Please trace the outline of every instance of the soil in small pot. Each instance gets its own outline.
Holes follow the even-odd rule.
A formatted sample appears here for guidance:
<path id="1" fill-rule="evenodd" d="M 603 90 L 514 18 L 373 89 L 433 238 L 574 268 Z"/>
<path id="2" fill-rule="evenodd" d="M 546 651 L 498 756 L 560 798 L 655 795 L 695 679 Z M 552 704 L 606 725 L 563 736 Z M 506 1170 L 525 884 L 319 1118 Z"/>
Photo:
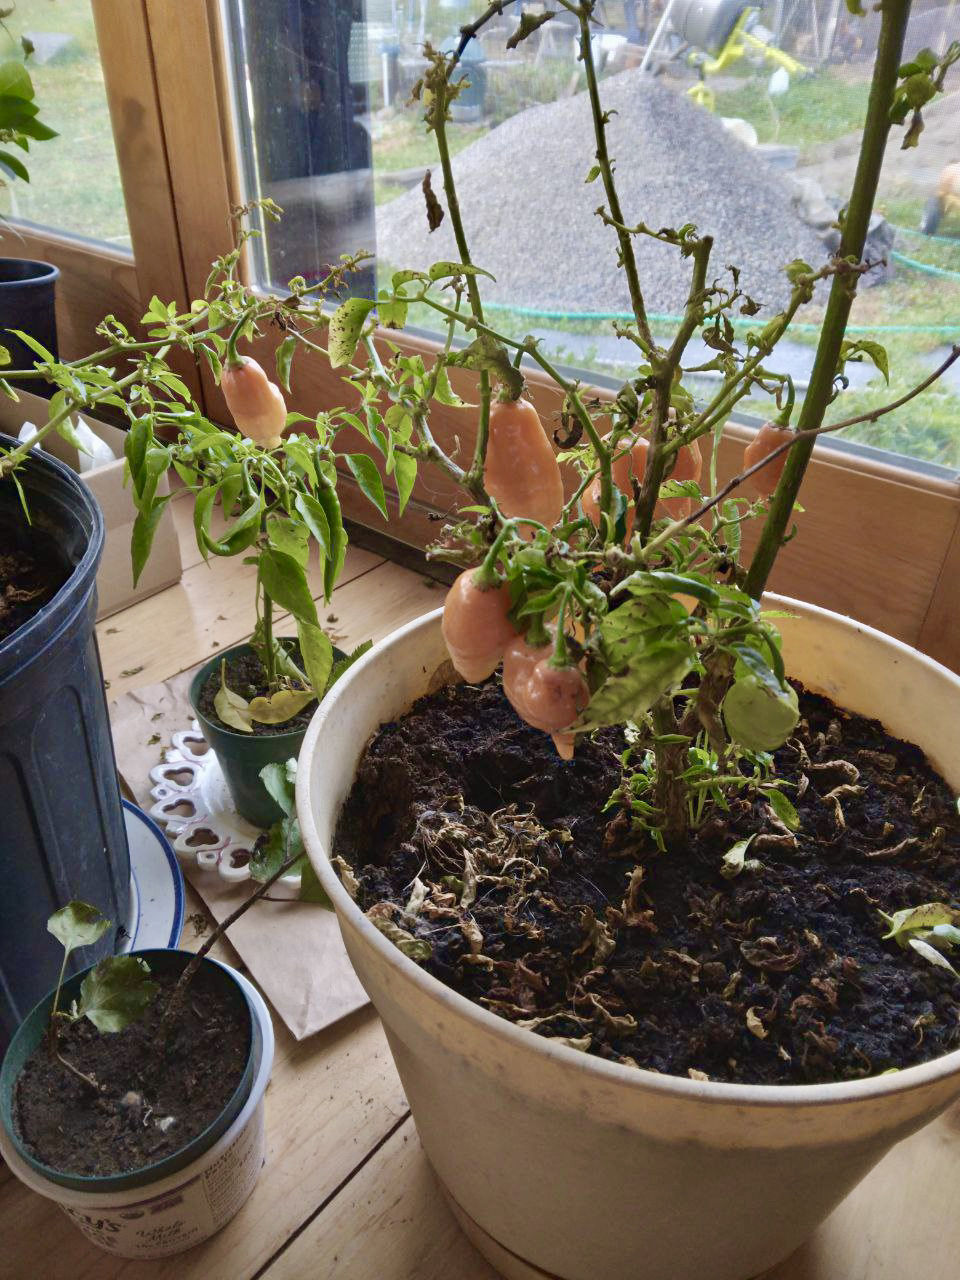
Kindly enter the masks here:
<path id="1" fill-rule="evenodd" d="M 243 1074 L 249 1047 L 249 1021 L 242 1005 L 224 1005 L 221 985 L 201 968 L 191 980 L 175 1023 L 167 1034 L 165 1052 L 154 1045 L 170 991 L 178 980 L 176 974 L 154 973 L 151 978 L 161 987 L 144 1016 L 115 1034 L 102 1034 L 85 1018 L 64 1027 L 59 1038 L 60 1055 L 103 1086 L 99 1094 L 50 1056 L 46 1039 L 26 1063 L 15 1085 L 14 1122 L 20 1137 L 33 1156 L 52 1169 L 89 1176 L 104 1176 L 133 1170 L 152 1164 L 179 1150 L 216 1120 L 236 1089 Z"/>
<path id="2" fill-rule="evenodd" d="M 226 684 L 231 691 L 250 701 L 257 697 L 268 696 L 270 692 L 263 667 L 254 654 L 248 653 L 226 657 Z M 279 724 L 269 724 L 254 722 L 250 736 L 271 736 L 306 729 L 317 707 L 316 701 L 312 701 L 296 715 Z M 235 731 L 232 726 L 225 725 L 216 712 L 214 703 L 221 684 L 221 668 L 219 664 L 203 684 L 198 701 L 198 709 L 212 723 L 229 731 Z M 291 655 L 296 663 L 301 664 L 299 649 L 291 649 Z"/>
<path id="3" fill-rule="evenodd" d="M 38 613 L 54 596 L 70 575 L 70 567 L 50 537 L 34 529 L 27 537 L 4 521 L 0 526 L 0 629 L 0 641 L 4 640 Z"/>
<path id="4" fill-rule="evenodd" d="M 776 777 L 786 780 L 802 825 L 795 835 L 781 826 L 764 800 L 733 799 L 729 813 L 715 811 L 683 845 L 660 854 L 619 807 L 604 808 L 621 779 L 622 733 L 608 729 L 579 744 L 573 762 L 561 761 L 547 736 L 517 720 L 495 677 L 482 686 L 451 685 L 418 701 L 401 721 L 383 726 L 368 746 L 336 832 L 335 853 L 355 875 L 357 903 L 384 932 L 446 986 L 517 1024 L 608 1059 L 668 1074 L 746 1083 L 808 1083 L 855 1079 L 930 1059 L 960 1047 L 960 980 L 881 936 L 889 930 L 878 912 L 960 898 L 960 822 L 954 796 L 917 747 L 892 740 L 879 725 L 799 690 L 802 721 L 794 740 L 775 754 Z M 760 864 L 727 880 L 720 874 L 724 853 L 751 834 L 747 858 Z"/>

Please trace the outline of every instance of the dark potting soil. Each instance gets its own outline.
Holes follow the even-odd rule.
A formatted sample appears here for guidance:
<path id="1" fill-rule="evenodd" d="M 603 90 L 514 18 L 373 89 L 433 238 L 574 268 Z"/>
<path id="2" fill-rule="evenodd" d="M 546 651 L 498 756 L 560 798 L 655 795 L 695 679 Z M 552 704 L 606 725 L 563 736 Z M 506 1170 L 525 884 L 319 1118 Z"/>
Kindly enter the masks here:
<path id="1" fill-rule="evenodd" d="M 953 794 L 916 747 L 892 740 L 877 722 L 847 714 L 824 699 L 801 692 L 802 721 L 795 739 L 775 753 L 775 767 L 802 822 L 794 837 L 761 800 L 734 799 L 727 814 L 716 809 L 684 844 L 659 854 L 646 834 L 633 832 L 624 810 L 604 807 L 621 780 L 621 732 L 609 729 L 579 743 L 573 762 L 561 761 L 547 736 L 518 721 L 495 677 L 482 686 L 452 685 L 419 700 L 403 720 L 384 726 L 369 745 L 340 819 L 335 851 L 356 874 L 359 906 L 442 983 L 507 1019 L 600 1056 L 668 1074 L 747 1083 L 814 1083 L 858 1078 L 934 1058 L 960 1046 L 960 980 L 882 936 L 888 929 L 879 914 L 928 902 L 960 900 L 960 822 Z M 736 841 L 754 835 L 746 857 L 762 864 L 729 880 L 720 875 L 723 856 Z"/>
<path id="2" fill-rule="evenodd" d="M 33 531 L 28 542 L 17 529 L 11 530 L 5 523 L 0 528 L 0 595 L 0 641 L 5 639 L 39 612 L 53 597 L 70 575 L 70 568 L 51 539 L 38 531 Z"/>
<path id="3" fill-rule="evenodd" d="M 268 696 L 269 690 L 262 665 L 253 654 L 244 654 L 226 658 L 226 682 L 229 689 L 249 701 L 260 696 Z M 316 701 L 311 701 L 301 712 L 280 724 L 265 724 L 254 721 L 252 736 L 273 736 L 296 730 L 304 730 L 308 725 L 316 709 Z M 217 726 L 233 732 L 232 726 L 225 725 L 216 713 L 214 702 L 221 684 L 221 669 L 219 663 L 204 684 L 199 694 L 199 709 L 207 719 Z M 291 654 L 296 662 L 301 662 L 298 649 Z"/>
<path id="4" fill-rule="evenodd" d="M 64 1027 L 59 1038 L 59 1053 L 102 1086 L 100 1094 L 51 1057 L 45 1040 L 24 1067 L 15 1085 L 14 1116 L 17 1131 L 31 1153 L 49 1167 L 76 1174 L 101 1176 L 134 1170 L 168 1157 L 208 1127 L 224 1109 L 243 1075 L 249 1044 L 249 1024 L 239 1006 L 224 1006 L 221 987 L 201 969 L 191 980 L 179 1012 L 161 1050 L 155 1047 L 157 1032 L 176 975 L 153 974 L 160 989 L 144 1016 L 117 1033 L 103 1035 L 85 1018 Z"/>

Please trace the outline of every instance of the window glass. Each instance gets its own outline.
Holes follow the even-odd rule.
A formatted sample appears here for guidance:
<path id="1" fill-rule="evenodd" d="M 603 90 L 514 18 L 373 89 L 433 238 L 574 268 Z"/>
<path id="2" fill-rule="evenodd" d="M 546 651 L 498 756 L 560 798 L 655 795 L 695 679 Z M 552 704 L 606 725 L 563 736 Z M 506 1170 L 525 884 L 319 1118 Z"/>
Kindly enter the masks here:
<path id="1" fill-rule="evenodd" d="M 626 218 L 656 227 L 692 220 L 715 237 L 713 272 L 719 277 L 731 261 L 743 267 L 741 284 L 764 308 L 737 330 L 743 337 L 787 300 L 784 265 L 797 257 L 820 265 L 836 242 L 835 218 L 852 182 L 879 22 L 878 14 L 853 18 L 843 3 L 746 5 L 736 0 L 603 0 L 594 46 L 605 104 L 613 109 L 609 138 Z M 398 266 L 418 267 L 456 254 L 448 224 L 429 233 L 419 183 L 437 157 L 409 91 L 421 73 L 423 41 L 447 47 L 484 6 L 469 0 L 343 0 L 321 5 L 299 0 L 228 0 L 248 183 L 252 193 L 272 196 L 288 212 L 279 227 L 267 227 L 260 267 L 262 280 L 314 275 L 343 251 L 374 248 L 381 285 Z M 490 317 L 514 337 L 533 332 L 551 355 L 576 368 L 619 381 L 632 370 L 635 349 L 614 327 L 630 318 L 627 291 L 610 230 L 591 214 L 602 199 L 601 185 L 584 183 L 594 157 L 584 80 L 570 15 L 560 14 L 514 50 L 506 48 L 520 6 L 508 6 L 467 48 L 463 65 L 469 80 L 450 129 L 460 196 L 474 260 L 497 278 L 483 283 Z M 960 333 L 960 92 L 930 106 L 919 149 L 900 151 L 901 130 L 892 135 L 867 254 L 879 264 L 855 304 L 852 336 L 885 345 L 889 354 L 891 386 L 869 361 L 849 365 L 843 416 L 869 411 L 902 393 L 936 367 Z M 955 470 L 960 466 L 960 371 L 955 367 L 933 391 L 881 421 L 852 429 L 844 437 Z M 667 338 L 684 299 L 690 266 L 673 249 L 642 237 L 638 242 L 642 281 L 658 338 Z M 791 374 L 802 397 L 825 304 L 825 289 L 798 317 L 772 366 Z M 960 6 L 921 3 L 911 22 L 906 51 L 941 50 L 960 35 Z M 687 363 L 706 364 L 713 353 L 693 344 Z M 694 392 L 709 394 L 711 373 L 692 378 Z M 742 406 L 758 418 L 770 407 L 760 398 Z M 532 14 L 551 7 L 547 0 L 521 6 Z"/>
<path id="2" fill-rule="evenodd" d="M 12 220 L 20 220 L 128 249 L 130 239 L 90 0 L 18 0 L 0 32 L 0 57 L 22 57 L 21 34 L 34 46 L 25 63 L 34 86 L 39 119 L 60 135 L 50 140 L 30 143 L 30 151 L 22 158 L 29 171 L 29 183 L 14 179 L 0 188 L 0 213 Z M 13 153 L 23 155 L 14 145 Z"/>

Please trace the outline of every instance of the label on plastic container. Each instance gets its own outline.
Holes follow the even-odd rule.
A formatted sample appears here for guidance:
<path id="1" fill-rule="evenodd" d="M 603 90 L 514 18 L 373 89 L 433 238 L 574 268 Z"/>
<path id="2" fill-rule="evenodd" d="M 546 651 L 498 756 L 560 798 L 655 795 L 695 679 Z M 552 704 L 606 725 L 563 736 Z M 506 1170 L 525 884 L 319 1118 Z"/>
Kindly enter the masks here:
<path id="1" fill-rule="evenodd" d="M 111 1207 L 82 1209 L 60 1203 L 61 1207 L 85 1235 L 100 1247 L 123 1257 L 153 1259 L 179 1252 L 207 1239 L 231 1219 L 251 1193 L 263 1164 L 264 1136 L 263 1107 L 261 1103 L 232 1143 L 198 1174 L 183 1183 L 144 1200 Z"/>

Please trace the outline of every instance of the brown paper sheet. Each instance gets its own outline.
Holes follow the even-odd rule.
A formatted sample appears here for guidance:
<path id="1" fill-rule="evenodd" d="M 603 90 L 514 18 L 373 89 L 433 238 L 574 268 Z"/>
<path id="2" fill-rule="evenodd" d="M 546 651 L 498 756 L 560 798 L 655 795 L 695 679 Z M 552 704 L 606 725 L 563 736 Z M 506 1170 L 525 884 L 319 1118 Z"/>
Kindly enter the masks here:
<path id="1" fill-rule="evenodd" d="M 368 1002 L 345 952 L 335 914 L 317 905 L 291 901 L 259 901 L 230 928 L 229 939 L 281 1018 L 297 1040 L 329 1026 Z M 163 761 L 163 750 L 170 745 L 171 733 L 187 728 L 193 719 L 186 692 L 193 672 L 186 672 L 168 681 L 135 690 L 111 702 L 110 713 L 118 765 L 123 778 L 137 802 L 146 811 L 151 807 L 149 770 Z M 251 891 L 251 883 L 229 884 L 216 873 L 181 864 L 186 877 L 218 922 L 236 908 Z"/>

